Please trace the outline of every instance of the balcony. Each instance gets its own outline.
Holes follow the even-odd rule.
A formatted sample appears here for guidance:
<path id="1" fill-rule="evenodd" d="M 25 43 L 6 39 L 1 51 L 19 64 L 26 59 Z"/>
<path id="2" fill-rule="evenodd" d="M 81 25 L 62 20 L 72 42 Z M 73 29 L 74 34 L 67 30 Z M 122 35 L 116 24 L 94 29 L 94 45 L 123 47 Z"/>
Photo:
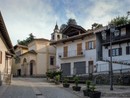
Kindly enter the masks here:
<path id="1" fill-rule="evenodd" d="M 112 37 L 112 44 L 116 44 L 125 42 L 130 41 L 130 35 L 121 36 L 121 35 L 117 37 Z M 108 36 L 106 40 L 102 40 L 102 45 L 109 45 L 110 43 L 110 37 Z"/>
<path id="2" fill-rule="evenodd" d="M 70 51 L 61 53 L 58 53 L 58 57 L 61 59 L 73 58 L 78 57 L 84 57 L 85 55 L 85 50 L 77 51 L 78 50 L 74 50 Z"/>

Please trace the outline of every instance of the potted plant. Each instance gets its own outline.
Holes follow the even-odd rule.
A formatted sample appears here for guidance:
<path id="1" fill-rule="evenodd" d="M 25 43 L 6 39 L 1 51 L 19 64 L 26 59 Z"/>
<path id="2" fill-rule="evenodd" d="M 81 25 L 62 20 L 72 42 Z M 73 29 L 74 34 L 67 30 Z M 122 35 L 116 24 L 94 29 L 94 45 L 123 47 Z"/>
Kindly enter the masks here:
<path id="1" fill-rule="evenodd" d="M 91 91 L 90 87 L 91 83 L 90 79 L 89 81 L 88 79 L 86 82 L 86 89 L 84 90 L 83 91 L 84 96 L 89 96 L 89 94 Z"/>
<path id="2" fill-rule="evenodd" d="M 101 92 L 97 91 L 95 91 L 95 85 L 93 83 L 90 89 L 91 89 L 91 93 L 90 91 L 89 96 L 91 98 L 100 98 L 101 94 Z"/>
<path id="3" fill-rule="evenodd" d="M 74 78 L 75 86 L 72 87 L 74 91 L 80 91 L 81 87 L 79 86 L 78 85 L 79 81 L 79 77 L 75 76 Z"/>
<path id="4" fill-rule="evenodd" d="M 55 84 L 58 84 L 56 85 L 60 84 L 60 75 L 56 75 L 55 78 Z"/>
<path id="5" fill-rule="evenodd" d="M 63 87 L 68 88 L 69 88 L 70 84 L 68 83 L 68 79 L 66 77 L 63 82 Z"/>

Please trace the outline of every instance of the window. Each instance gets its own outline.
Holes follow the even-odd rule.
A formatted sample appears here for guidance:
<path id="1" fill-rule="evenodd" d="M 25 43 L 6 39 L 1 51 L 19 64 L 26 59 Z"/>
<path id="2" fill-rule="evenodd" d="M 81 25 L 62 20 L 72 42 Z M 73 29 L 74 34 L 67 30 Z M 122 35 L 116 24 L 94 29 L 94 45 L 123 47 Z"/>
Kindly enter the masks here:
<path id="1" fill-rule="evenodd" d="M 118 56 L 122 55 L 122 48 L 116 48 L 112 49 L 112 56 Z M 110 56 L 110 48 L 109 50 L 108 54 L 109 52 L 109 58 Z"/>
<path id="2" fill-rule="evenodd" d="M 54 56 L 50 56 L 50 65 L 54 65 Z"/>
<path id="3" fill-rule="evenodd" d="M 88 47 L 89 49 L 93 49 L 93 41 L 89 41 L 91 42 L 88 42 Z"/>
<path id="4" fill-rule="evenodd" d="M 67 57 L 68 55 L 68 46 L 65 46 L 64 49 L 64 57 Z"/>
<path id="5" fill-rule="evenodd" d="M 80 44 L 77 44 L 77 55 L 81 55 L 82 53 L 82 43 L 78 43 Z"/>
<path id="6" fill-rule="evenodd" d="M 60 39 L 60 35 L 57 35 L 57 39 Z"/>
<path id="7" fill-rule="evenodd" d="M 0 64 L 2 64 L 2 51 L 0 51 Z"/>
<path id="8" fill-rule="evenodd" d="M 130 54 L 130 46 L 126 46 L 126 54 Z"/>
<path id="9" fill-rule="evenodd" d="M 86 42 L 86 50 L 95 49 L 96 45 L 95 41 L 88 41 L 90 42 Z"/>
<path id="10" fill-rule="evenodd" d="M 121 31 L 121 36 L 125 36 L 126 34 L 126 28 L 122 28 Z"/>

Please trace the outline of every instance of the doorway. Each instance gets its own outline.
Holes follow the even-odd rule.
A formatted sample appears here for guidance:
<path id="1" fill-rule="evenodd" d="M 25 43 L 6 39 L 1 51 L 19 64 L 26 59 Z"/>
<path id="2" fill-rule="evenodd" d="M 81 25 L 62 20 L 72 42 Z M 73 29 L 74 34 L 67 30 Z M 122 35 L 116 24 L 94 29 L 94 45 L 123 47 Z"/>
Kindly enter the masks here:
<path id="1" fill-rule="evenodd" d="M 93 61 L 88 61 L 88 70 L 89 76 L 91 74 L 92 76 L 93 70 Z"/>
<path id="2" fill-rule="evenodd" d="M 30 66 L 30 76 L 34 75 L 33 74 L 33 63 L 31 61 Z"/>
<path id="3" fill-rule="evenodd" d="M 17 75 L 20 76 L 21 76 L 21 69 L 18 69 L 17 71 Z"/>

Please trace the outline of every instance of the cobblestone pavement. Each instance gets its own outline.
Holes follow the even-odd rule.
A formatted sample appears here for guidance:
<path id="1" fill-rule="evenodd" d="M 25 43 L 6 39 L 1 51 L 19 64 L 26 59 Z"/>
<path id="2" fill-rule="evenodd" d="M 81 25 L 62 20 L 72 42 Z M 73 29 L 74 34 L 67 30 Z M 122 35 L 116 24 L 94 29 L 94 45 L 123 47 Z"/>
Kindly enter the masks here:
<path id="1" fill-rule="evenodd" d="M 54 83 L 50 83 L 46 82 L 46 79 L 40 78 L 14 78 L 10 86 L 4 86 L 6 85 L 0 86 L 0 98 L 89 98 L 83 95 L 83 90 L 84 88 L 85 90 L 85 85 L 83 84 L 79 84 L 82 88 L 82 90 L 80 92 L 76 92 L 72 90 L 72 88 L 73 84 L 72 83 L 70 88 L 63 88 L 62 85 L 55 85 Z M 114 86 L 114 90 L 112 91 L 109 90 L 110 87 L 108 86 L 103 85 L 99 86 L 96 86 L 96 90 L 103 92 L 101 98 L 130 98 L 130 87 L 128 86 Z"/>
<path id="2" fill-rule="evenodd" d="M 3 94 L 1 94 L 0 98 L 36 98 L 36 97 L 33 91 L 31 85 L 30 87 L 30 82 L 29 81 L 25 81 L 27 80 L 23 78 L 17 78 L 19 79 L 14 79 L 11 84 L 12 85 L 9 85 Z"/>
<path id="3" fill-rule="evenodd" d="M 53 84 L 52 84 L 45 82 L 45 80 L 44 79 L 34 78 L 14 78 L 10 86 L 8 86 L 6 90 L 2 93 L 4 94 L 1 94 L 0 98 L 83 98 L 81 97 L 80 97 L 63 89 Z M 2 89 L 1 87 L 0 89 Z"/>

